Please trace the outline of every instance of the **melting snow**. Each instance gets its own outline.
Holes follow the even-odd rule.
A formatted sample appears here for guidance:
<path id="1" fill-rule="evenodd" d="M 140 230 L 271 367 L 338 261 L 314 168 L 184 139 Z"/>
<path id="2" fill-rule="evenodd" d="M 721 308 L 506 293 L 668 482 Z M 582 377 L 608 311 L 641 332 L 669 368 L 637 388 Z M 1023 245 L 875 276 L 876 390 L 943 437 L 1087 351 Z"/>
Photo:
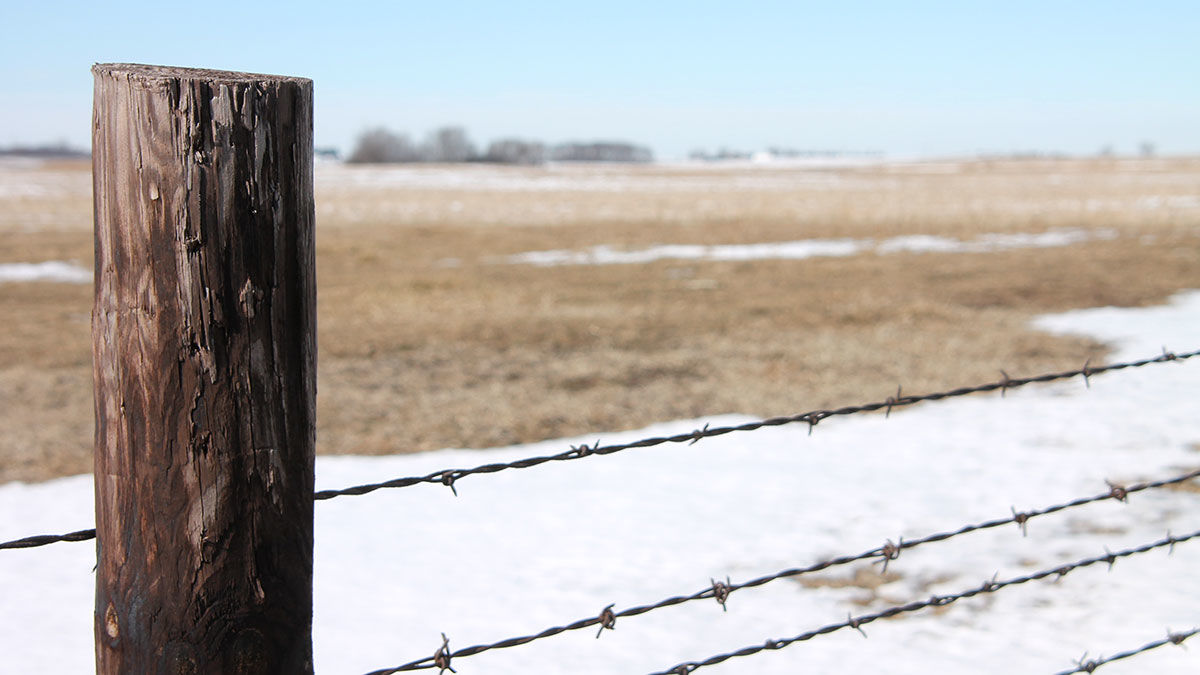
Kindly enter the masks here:
<path id="1" fill-rule="evenodd" d="M 612 602 L 617 610 L 707 588 L 713 578 L 739 581 L 980 521 L 1107 491 L 1105 482 L 1167 477 L 1200 466 L 1200 415 L 1195 414 L 1200 365 L 1195 359 L 1092 377 L 1089 389 L 1080 379 L 916 406 L 881 415 L 828 419 L 809 433 L 804 424 L 759 431 L 461 479 L 456 498 L 445 487 L 425 485 L 317 503 L 314 638 L 317 673 L 359 673 L 433 655 L 445 631 L 454 649 L 525 634 L 593 615 Z M 785 579 L 730 595 L 727 612 L 708 599 L 618 620 L 613 631 L 584 630 L 453 661 L 458 673 L 643 673 L 796 634 L 888 606 L 975 587 L 994 575 L 1006 579 L 1200 528 L 1200 493 L 1159 489 L 1031 520 L 1026 537 L 1013 525 L 907 550 L 888 566 L 897 577 L 871 590 L 841 583 L 859 570 L 879 570 L 867 562 L 808 577 L 809 586 Z M 701 671 L 717 673 L 981 673 L 1052 672 L 1070 668 L 1082 654 L 1112 654 L 1200 624 L 1200 542 L 1188 542 L 1169 554 L 1157 551 L 1071 573 L 1057 582 L 1036 582 L 864 627 L 869 641 L 850 629 Z M 0 553 L 0 648 L 10 672 L 89 672 L 92 667 L 93 544 L 82 543 Z M 388 457 L 323 457 L 316 463 L 319 489 L 562 451 L 577 443 L 612 443 L 746 420 L 727 416 L 487 451 L 454 450 Z M 1200 292 L 1189 292 L 1158 308 L 1084 310 L 1037 320 L 1043 330 L 1088 334 L 1114 345 L 1116 361 L 1154 356 L 1163 346 L 1194 350 L 1200 331 Z M 0 540 L 90 526 L 93 517 L 90 475 L 31 485 L 0 485 Z M 1183 650 L 1172 646 L 1104 667 L 1104 673 L 1194 673 L 1200 670 L 1200 647 Z M 896 383 L 882 381 L 863 400 L 882 398 Z M 804 405 L 780 400 L 781 414 Z"/>

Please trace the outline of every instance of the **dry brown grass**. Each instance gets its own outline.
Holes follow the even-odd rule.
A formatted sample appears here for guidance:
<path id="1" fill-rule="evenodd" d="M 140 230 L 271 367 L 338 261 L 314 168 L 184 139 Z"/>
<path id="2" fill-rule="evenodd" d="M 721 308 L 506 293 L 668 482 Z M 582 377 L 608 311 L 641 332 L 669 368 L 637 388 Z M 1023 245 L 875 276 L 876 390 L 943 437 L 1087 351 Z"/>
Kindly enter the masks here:
<path id="1" fill-rule="evenodd" d="M 493 446 L 727 412 L 769 415 L 885 397 L 900 383 L 912 393 L 997 377 L 1079 365 L 1104 353 L 1101 344 L 1031 333 L 1026 322 L 1036 314 L 1079 307 L 1156 303 L 1178 289 L 1200 287 L 1200 160 L 1109 161 L 931 163 L 824 170 L 591 167 L 536 169 L 466 168 L 462 184 L 448 183 L 445 170 L 321 169 L 318 173 L 319 384 L 318 445 L 321 453 L 392 453 L 456 446 Z M 66 284 L 0 284 L 0 480 L 30 480 L 90 470 L 90 288 Z M 985 232 L 1036 232 L 1067 227 L 1112 229 L 1118 238 L 1056 248 L 973 254 L 903 254 L 743 262 L 660 261 L 642 265 L 543 267 L 496 264 L 498 256 L 533 250 L 682 243 L 716 244 L 924 233 L 968 237 Z M 0 262 L 64 259 L 91 265 L 90 204 L 86 166 L 0 172 L 0 180 L 43 186 L 43 194 L 0 192 Z"/>
<path id="2" fill-rule="evenodd" d="M 901 579 L 901 574 L 882 572 L 872 567 L 857 567 L 853 572 L 845 576 L 840 576 L 827 574 L 821 575 L 810 575 L 794 577 L 794 581 L 806 588 L 813 589 L 817 588 L 852 589 L 863 591 L 851 599 L 851 603 L 858 607 L 863 608 L 879 602 L 882 598 L 880 588 Z"/>
<path id="3" fill-rule="evenodd" d="M 820 573 L 790 578 L 805 588 L 814 589 L 819 588 L 848 589 L 855 591 L 848 601 L 856 607 L 863 608 L 874 606 L 894 606 L 903 604 L 905 599 L 885 592 L 884 587 L 903 578 L 901 574 L 894 572 L 885 572 L 873 565 L 856 567 L 853 572 L 840 574 Z M 955 580 L 955 575 L 940 574 L 932 577 L 915 579 L 913 584 L 919 593 L 926 593 L 936 586 Z M 950 608 L 943 606 L 930 607 L 932 614 L 940 614 Z M 893 620 L 901 620 L 907 617 L 904 613 L 889 618 Z"/>

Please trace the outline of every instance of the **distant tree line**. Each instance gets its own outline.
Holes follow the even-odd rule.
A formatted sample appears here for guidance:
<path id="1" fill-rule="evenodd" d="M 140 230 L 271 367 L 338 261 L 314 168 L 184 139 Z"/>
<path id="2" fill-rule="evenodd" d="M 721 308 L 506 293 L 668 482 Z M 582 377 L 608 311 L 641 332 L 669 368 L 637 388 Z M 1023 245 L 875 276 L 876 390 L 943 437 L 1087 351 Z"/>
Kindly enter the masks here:
<path id="1" fill-rule="evenodd" d="M 40 145 L 0 147 L 0 156 L 14 156 L 44 159 L 62 159 L 85 158 L 90 156 L 90 151 L 85 149 L 79 149 L 72 147 L 65 142 L 60 142 L 51 144 Z"/>
<path id="2" fill-rule="evenodd" d="M 573 142 L 551 145 L 537 141 L 515 138 L 505 138 L 492 141 L 482 153 L 469 138 L 464 127 L 448 126 L 433 131 L 420 143 L 414 142 L 407 134 L 393 132 L 380 126 L 361 133 L 346 161 L 352 163 L 413 163 L 417 162 L 446 163 L 478 162 L 526 165 L 537 165 L 548 161 L 633 162 L 651 162 L 654 158 L 650 148 L 620 141 L 602 142 Z"/>

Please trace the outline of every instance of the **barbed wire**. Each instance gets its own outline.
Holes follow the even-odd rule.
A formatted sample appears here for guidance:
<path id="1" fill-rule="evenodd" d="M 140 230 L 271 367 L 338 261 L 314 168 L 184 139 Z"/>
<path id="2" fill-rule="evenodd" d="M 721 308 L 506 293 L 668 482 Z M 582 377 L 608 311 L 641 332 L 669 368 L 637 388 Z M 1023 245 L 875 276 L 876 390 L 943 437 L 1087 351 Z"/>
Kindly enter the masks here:
<path id="1" fill-rule="evenodd" d="M 1077 666 L 1073 669 L 1059 672 L 1054 675 L 1073 675 L 1079 673 L 1091 673 L 1104 664 L 1138 655 L 1145 652 L 1170 644 L 1181 646 L 1184 641 L 1200 632 L 1200 629 L 1194 628 L 1190 630 L 1178 633 L 1173 633 L 1168 629 L 1166 638 L 1154 641 L 1135 649 L 1119 653 L 1109 657 L 1098 657 L 1094 659 L 1088 659 L 1086 653 L 1076 661 Z"/>
<path id="2" fill-rule="evenodd" d="M 778 650 L 799 642 L 847 628 L 852 628 L 867 636 L 861 627 L 877 620 L 932 607 L 942 607 L 966 598 L 993 593 L 1006 588 L 1053 576 L 1060 578 L 1075 570 L 1106 562 L 1111 567 L 1118 559 L 1169 546 L 1172 551 L 1175 545 L 1200 536 L 1200 530 L 1181 537 L 1172 536 L 1168 533 L 1164 539 L 1144 545 L 1115 552 L 1106 551 L 1105 555 L 1085 559 L 1027 575 L 999 581 L 994 577 L 977 587 L 948 595 L 934 595 L 929 599 L 886 608 L 881 611 L 856 617 L 848 617 L 846 621 L 827 625 L 792 637 L 776 640 L 767 640 L 764 644 L 746 647 L 732 652 L 716 655 L 700 661 L 683 662 L 665 670 L 656 672 L 651 675 L 681 675 L 734 658 L 749 656 L 768 650 Z"/>
<path id="3" fill-rule="evenodd" d="M 315 492 L 313 498 L 318 501 L 341 496 L 363 495 L 385 488 L 402 488 L 425 483 L 446 485 L 457 495 L 455 482 L 468 475 L 497 473 L 504 470 L 529 468 L 550 462 L 575 460 L 598 455 L 607 455 L 631 449 L 651 447 L 671 443 L 695 443 L 702 439 L 738 432 L 750 431 L 802 422 L 808 423 L 810 432 L 820 421 L 830 417 L 851 415 L 882 410 L 889 415 L 892 409 L 923 402 L 946 399 L 999 390 L 1002 395 L 1008 390 L 1034 383 L 1043 383 L 1083 376 L 1086 385 L 1090 386 L 1090 378 L 1099 374 L 1165 362 L 1178 362 L 1200 356 L 1200 350 L 1181 353 L 1170 352 L 1164 348 L 1163 353 L 1156 357 L 1095 367 L 1086 362 L 1081 369 L 1044 374 L 1022 378 L 1011 378 L 1003 370 L 1004 380 L 919 395 L 906 395 L 898 388 L 897 394 L 882 401 L 849 406 L 828 410 L 816 410 L 724 427 L 705 426 L 692 432 L 670 436 L 645 438 L 634 442 L 602 446 L 598 440 L 592 447 L 584 444 L 554 455 L 532 457 L 509 462 L 487 464 L 468 469 L 443 469 L 421 476 L 402 477 L 381 482 Z M 95 537 L 95 529 L 89 529 L 62 535 L 37 535 L 0 543 L 0 550 L 37 547 L 64 541 L 85 541 Z"/>
<path id="4" fill-rule="evenodd" d="M 616 619 L 643 614 L 659 609 L 701 599 L 715 599 L 724 611 L 729 596 L 738 590 L 762 586 L 778 579 L 791 578 L 876 557 L 885 573 L 889 563 L 898 558 L 902 551 L 930 543 L 945 541 L 972 532 L 1014 524 L 1026 535 L 1028 522 L 1035 518 L 1101 501 L 1112 500 L 1127 502 L 1129 495 L 1144 491 L 1182 483 L 1200 476 L 1200 469 L 1170 478 L 1123 486 L 1106 480 L 1109 490 L 1103 493 L 1033 510 L 1018 511 L 1013 507 L 1011 516 L 964 526 L 958 529 L 907 540 L 901 536 L 895 544 L 890 539 L 883 545 L 857 554 L 834 557 L 805 567 L 791 568 L 740 583 L 710 579 L 712 585 L 692 594 L 669 597 L 660 601 L 614 612 L 610 604 L 599 615 L 583 618 L 565 625 L 548 628 L 538 633 L 465 648 L 449 653 L 448 658 L 466 657 L 495 649 L 515 647 L 570 631 L 599 626 L 601 631 L 614 628 Z M 395 667 L 373 671 L 368 675 L 388 675 L 392 673 L 437 667 L 434 657 L 426 657 Z"/>
<path id="5" fill-rule="evenodd" d="M 1200 355 L 1200 350 L 1175 354 L 1164 348 L 1162 354 L 1157 357 L 1096 367 L 1087 362 L 1080 369 L 1012 379 L 1003 370 L 1004 380 L 919 395 L 904 395 L 899 388 L 897 394 L 882 401 L 848 406 L 827 410 L 815 410 L 787 416 L 775 417 L 733 426 L 713 427 L 706 426 L 691 432 L 669 436 L 647 438 L 632 442 L 603 446 L 597 441 L 594 446 L 580 445 L 558 454 L 527 458 L 509 462 L 487 464 L 468 469 L 444 469 L 421 476 L 402 477 L 381 482 L 316 492 L 313 498 L 320 500 L 341 496 L 362 495 L 386 488 L 403 488 L 422 483 L 443 484 L 457 494 L 455 482 L 469 475 L 494 473 L 506 470 L 530 468 L 549 462 L 566 461 L 671 443 L 694 443 L 702 439 L 734 433 L 803 422 L 809 424 L 809 431 L 825 418 L 885 410 L 889 415 L 892 409 L 927 401 L 940 400 L 999 390 L 1002 395 L 1008 390 L 1031 384 L 1062 380 L 1082 376 L 1089 387 L 1091 377 L 1099 374 L 1158 363 L 1183 361 Z"/>

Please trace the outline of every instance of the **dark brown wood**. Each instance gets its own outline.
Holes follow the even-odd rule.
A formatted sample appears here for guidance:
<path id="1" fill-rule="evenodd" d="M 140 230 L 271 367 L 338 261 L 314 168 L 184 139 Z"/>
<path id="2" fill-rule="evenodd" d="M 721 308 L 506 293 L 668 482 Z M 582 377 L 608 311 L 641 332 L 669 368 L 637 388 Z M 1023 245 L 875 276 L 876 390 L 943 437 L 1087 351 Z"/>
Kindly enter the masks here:
<path id="1" fill-rule="evenodd" d="M 95 301 L 93 313 L 95 400 L 95 476 L 98 550 L 95 630 L 97 673 L 311 673 L 313 506 L 316 370 L 314 220 L 312 189 L 312 82 L 298 78 L 126 64 L 94 65 L 93 171 L 95 218 Z"/>

